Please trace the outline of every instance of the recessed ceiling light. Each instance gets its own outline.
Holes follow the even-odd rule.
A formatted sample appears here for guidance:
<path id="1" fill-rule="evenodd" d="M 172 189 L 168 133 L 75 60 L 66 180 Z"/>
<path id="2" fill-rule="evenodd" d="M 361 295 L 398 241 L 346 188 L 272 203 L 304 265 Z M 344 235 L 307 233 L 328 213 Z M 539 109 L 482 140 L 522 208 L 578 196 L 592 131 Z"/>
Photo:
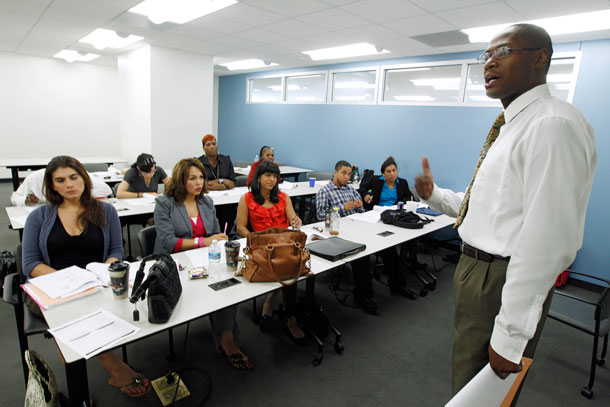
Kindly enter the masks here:
<path id="1" fill-rule="evenodd" d="M 239 70 L 259 68 L 263 67 L 272 66 L 277 66 L 277 63 L 267 63 L 259 59 L 248 59 L 226 63 L 220 64 L 219 65 L 223 66 L 232 71 L 235 70 Z"/>
<path id="2" fill-rule="evenodd" d="M 82 38 L 79 42 L 88 43 L 92 45 L 97 49 L 102 50 L 106 48 L 121 48 L 141 40 L 143 39 L 143 37 L 134 35 L 124 34 L 120 34 L 112 30 L 98 28 L 88 35 Z"/>
<path id="3" fill-rule="evenodd" d="M 335 59 L 378 54 L 389 53 L 390 51 L 385 49 L 379 48 L 374 45 L 367 43 L 358 43 L 356 44 L 307 51 L 303 51 L 302 53 L 309 55 L 313 61 L 331 59 Z"/>
<path id="4" fill-rule="evenodd" d="M 145 0 L 130 9 L 129 11 L 138 14 L 147 16 L 152 23 L 157 24 L 161 24 L 165 22 L 172 22 L 178 24 L 183 24 L 237 3 L 237 0 Z"/>
<path id="5" fill-rule="evenodd" d="M 540 19 L 521 22 L 536 25 L 543 27 L 551 36 L 610 29 L 610 10 L 598 11 L 564 16 Z M 467 34 L 471 43 L 488 42 L 497 34 L 505 28 L 517 23 L 512 23 L 459 30 Z"/>
<path id="6" fill-rule="evenodd" d="M 94 59 L 99 57 L 99 54 L 87 53 L 80 52 L 73 50 L 63 50 L 52 56 L 55 58 L 63 59 L 70 63 L 76 61 L 82 62 L 86 62 Z"/>

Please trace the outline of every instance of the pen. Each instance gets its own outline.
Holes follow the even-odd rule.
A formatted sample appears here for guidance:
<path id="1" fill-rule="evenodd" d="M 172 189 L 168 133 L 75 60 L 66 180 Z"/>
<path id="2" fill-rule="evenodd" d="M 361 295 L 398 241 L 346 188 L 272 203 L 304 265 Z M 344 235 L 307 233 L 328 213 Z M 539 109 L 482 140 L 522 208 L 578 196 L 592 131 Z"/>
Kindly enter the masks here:
<path id="1" fill-rule="evenodd" d="M 226 234 L 228 223 L 225 223 L 224 232 L 222 233 Z"/>

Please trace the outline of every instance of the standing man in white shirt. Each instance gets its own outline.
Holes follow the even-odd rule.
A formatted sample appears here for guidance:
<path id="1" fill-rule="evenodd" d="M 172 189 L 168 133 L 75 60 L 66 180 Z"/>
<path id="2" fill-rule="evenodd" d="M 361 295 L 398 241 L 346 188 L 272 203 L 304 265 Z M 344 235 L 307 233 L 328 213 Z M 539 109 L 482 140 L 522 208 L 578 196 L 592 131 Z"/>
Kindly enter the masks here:
<path id="1" fill-rule="evenodd" d="M 521 356 L 532 357 L 550 304 L 553 284 L 558 274 L 572 263 L 582 243 L 586 210 L 597 160 L 593 130 L 579 111 L 571 105 L 550 95 L 546 80 L 553 50 L 550 36 L 539 26 L 518 24 L 508 28 L 493 39 L 478 60 L 484 64 L 485 89 L 488 97 L 501 100 L 504 110 L 495 122 L 485 143 L 471 182 L 464 194 L 436 187 L 427 159 L 423 157 L 423 174 L 418 175 L 415 181 L 417 193 L 432 207 L 457 218 L 456 226 L 463 241 L 462 254 L 454 276 L 455 306 L 452 387 L 455 395 L 488 361 L 496 374 L 502 378 L 521 370 Z"/>

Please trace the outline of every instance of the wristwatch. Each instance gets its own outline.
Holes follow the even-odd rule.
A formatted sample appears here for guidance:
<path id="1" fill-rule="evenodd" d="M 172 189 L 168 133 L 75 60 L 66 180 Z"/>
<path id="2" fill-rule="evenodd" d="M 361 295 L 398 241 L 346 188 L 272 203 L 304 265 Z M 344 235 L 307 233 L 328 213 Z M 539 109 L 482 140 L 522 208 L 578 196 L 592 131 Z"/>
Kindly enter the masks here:
<path id="1" fill-rule="evenodd" d="M 223 184 L 223 180 L 224 182 L 223 178 L 219 178 L 218 180 L 220 184 Z"/>

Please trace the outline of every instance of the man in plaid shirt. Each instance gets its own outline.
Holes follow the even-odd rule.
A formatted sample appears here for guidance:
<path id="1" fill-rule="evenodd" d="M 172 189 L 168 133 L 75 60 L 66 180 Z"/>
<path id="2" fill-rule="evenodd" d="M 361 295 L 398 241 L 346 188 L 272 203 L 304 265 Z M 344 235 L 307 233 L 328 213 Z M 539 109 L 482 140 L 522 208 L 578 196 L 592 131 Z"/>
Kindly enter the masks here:
<path id="1" fill-rule="evenodd" d="M 354 189 L 347 185 L 349 181 L 352 171 L 351 163 L 341 160 L 336 163 L 333 180 L 318 191 L 316 195 L 316 215 L 319 220 L 324 220 L 326 211 L 332 211 L 333 207 L 338 207 L 340 216 L 343 217 L 359 212 L 364 212 L 363 204 L 359 193 Z M 371 315 L 380 315 L 380 310 L 373 300 L 372 278 L 370 270 L 369 255 L 351 262 L 354 282 L 354 298 L 355 304 Z"/>

